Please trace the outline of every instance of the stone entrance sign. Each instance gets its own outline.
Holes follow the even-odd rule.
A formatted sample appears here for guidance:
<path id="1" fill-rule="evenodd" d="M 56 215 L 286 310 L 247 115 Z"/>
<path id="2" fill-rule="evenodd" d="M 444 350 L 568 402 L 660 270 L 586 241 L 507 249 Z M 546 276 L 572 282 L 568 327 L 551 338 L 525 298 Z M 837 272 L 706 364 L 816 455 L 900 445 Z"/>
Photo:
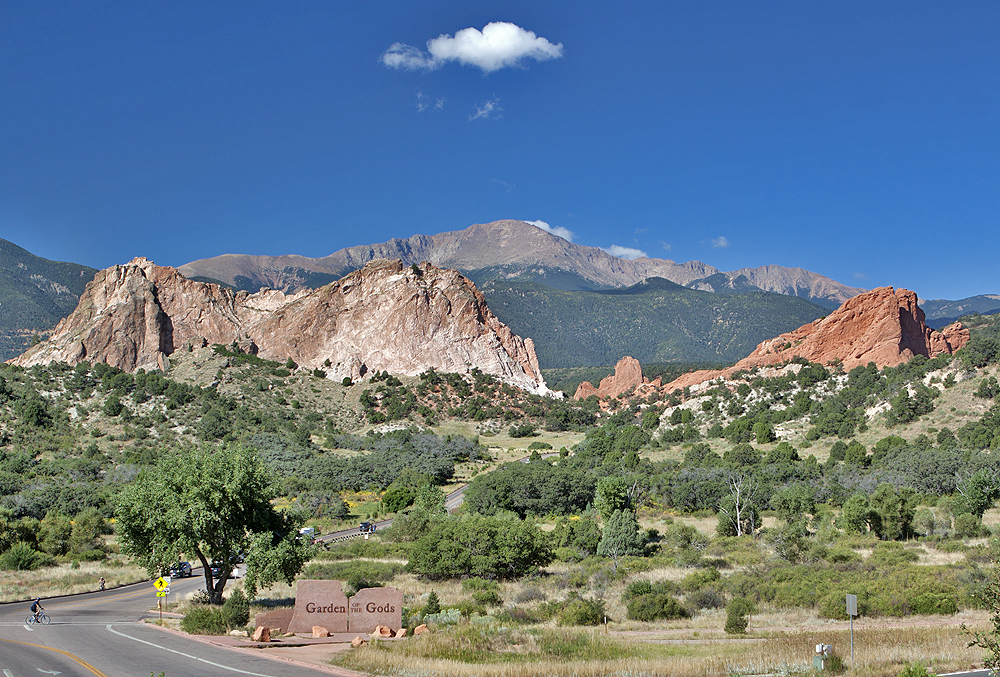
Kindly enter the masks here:
<path id="1" fill-rule="evenodd" d="M 403 592 L 393 588 L 367 588 L 361 590 L 350 599 L 349 624 L 350 632 L 371 633 L 377 625 L 389 626 L 395 633 L 401 626 Z"/>
<path id="2" fill-rule="evenodd" d="M 341 580 L 300 580 L 298 584 L 294 612 L 288 627 L 288 633 L 311 633 L 314 626 L 322 626 L 332 633 L 348 633 L 348 600 L 343 591 Z"/>

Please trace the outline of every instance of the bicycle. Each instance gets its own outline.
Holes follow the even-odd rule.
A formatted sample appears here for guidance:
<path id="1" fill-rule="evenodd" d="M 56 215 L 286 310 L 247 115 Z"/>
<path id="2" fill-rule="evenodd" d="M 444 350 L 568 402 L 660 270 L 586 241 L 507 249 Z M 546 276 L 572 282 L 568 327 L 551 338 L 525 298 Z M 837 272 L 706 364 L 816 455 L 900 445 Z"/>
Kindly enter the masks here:
<path id="1" fill-rule="evenodd" d="M 25 624 L 30 625 L 37 623 L 43 625 L 48 625 L 50 622 L 50 618 L 43 612 L 37 614 L 30 614 L 25 620 Z"/>

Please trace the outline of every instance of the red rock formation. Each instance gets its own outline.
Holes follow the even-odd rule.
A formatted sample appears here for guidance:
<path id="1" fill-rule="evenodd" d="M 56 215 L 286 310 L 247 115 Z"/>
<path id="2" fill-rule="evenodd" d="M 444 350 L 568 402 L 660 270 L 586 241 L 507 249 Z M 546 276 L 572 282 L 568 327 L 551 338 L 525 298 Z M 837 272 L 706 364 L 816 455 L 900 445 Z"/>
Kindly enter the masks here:
<path id="1" fill-rule="evenodd" d="M 590 396 L 595 394 L 601 399 L 609 399 L 629 390 L 640 386 L 645 382 L 642 375 L 640 362 L 630 356 L 626 356 L 619 361 L 615 368 L 615 373 L 601 380 L 599 387 L 595 389 L 593 385 L 587 381 L 582 382 L 574 395 L 574 399 L 583 400 Z"/>
<path id="2" fill-rule="evenodd" d="M 896 366 L 918 355 L 933 357 L 943 353 L 952 354 L 968 342 L 970 333 L 958 322 L 939 332 L 926 327 L 924 312 L 918 307 L 916 295 L 912 291 L 882 287 L 853 297 L 828 316 L 760 344 L 755 351 L 731 368 L 720 371 L 699 371 L 684 375 L 666 386 L 669 391 L 694 385 L 719 377 L 726 377 L 738 371 L 786 362 L 797 356 L 822 365 L 840 360 L 845 370 L 873 362 L 880 368 Z"/>
<path id="3" fill-rule="evenodd" d="M 330 378 L 361 378 L 365 373 L 384 370 L 398 374 L 417 374 L 430 368 L 463 373 L 475 367 L 524 389 L 547 393 L 531 339 L 521 339 L 495 317 L 474 284 L 456 271 L 439 269 L 428 264 L 414 268 L 397 261 L 378 260 L 328 286 L 293 295 L 265 289 L 253 295 L 187 279 L 174 268 L 157 266 L 139 257 L 128 264 L 100 271 L 84 291 L 77 309 L 57 326 L 51 337 L 12 361 L 24 367 L 61 360 L 73 364 L 83 360 L 102 361 L 128 371 L 167 366 L 167 356 L 188 343 L 243 344 L 265 359 L 282 360 L 290 358 L 305 368 L 323 368 L 328 359 Z"/>

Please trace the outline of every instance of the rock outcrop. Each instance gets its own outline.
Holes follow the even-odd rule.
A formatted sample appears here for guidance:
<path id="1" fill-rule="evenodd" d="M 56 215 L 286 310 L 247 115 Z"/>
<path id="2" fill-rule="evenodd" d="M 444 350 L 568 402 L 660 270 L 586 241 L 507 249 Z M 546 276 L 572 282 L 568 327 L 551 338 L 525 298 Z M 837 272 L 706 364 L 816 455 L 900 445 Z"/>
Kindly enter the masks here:
<path id="1" fill-rule="evenodd" d="M 645 382 L 643 378 L 639 361 L 632 357 L 626 356 L 617 363 L 614 374 L 608 376 L 601 380 L 599 385 L 596 389 L 589 381 L 580 382 L 573 399 L 583 400 L 593 395 L 597 395 L 602 400 L 618 396 L 618 395 L 641 385 Z"/>
<path id="2" fill-rule="evenodd" d="M 924 312 L 918 307 L 916 294 L 907 290 L 883 287 L 853 297 L 828 316 L 760 344 L 755 351 L 732 367 L 721 371 L 699 371 L 684 375 L 665 386 L 668 391 L 691 386 L 721 377 L 725 378 L 738 371 L 787 362 L 795 356 L 820 364 L 840 362 L 846 371 L 873 361 L 878 368 L 897 366 L 917 355 L 932 357 L 945 353 L 952 354 L 969 341 L 969 331 L 958 322 L 940 331 L 933 330 L 926 326 Z"/>
<path id="3" fill-rule="evenodd" d="M 404 266 L 401 261 L 376 260 L 330 285 L 292 295 L 268 289 L 252 294 L 187 279 L 174 268 L 158 266 L 142 257 L 99 272 L 86 288 L 75 311 L 60 323 L 49 338 L 12 361 L 22 366 L 62 361 L 74 364 L 84 360 L 106 362 L 127 371 L 166 367 L 169 355 L 188 344 L 237 344 L 265 359 L 286 361 L 289 357 L 302 367 L 325 369 L 331 379 L 362 378 L 367 372 L 382 371 L 412 375 L 431 369 L 464 373 L 475 367 L 521 388 L 547 394 L 532 341 L 519 337 L 493 315 L 475 284 L 454 270 L 439 269 L 429 264 Z"/>

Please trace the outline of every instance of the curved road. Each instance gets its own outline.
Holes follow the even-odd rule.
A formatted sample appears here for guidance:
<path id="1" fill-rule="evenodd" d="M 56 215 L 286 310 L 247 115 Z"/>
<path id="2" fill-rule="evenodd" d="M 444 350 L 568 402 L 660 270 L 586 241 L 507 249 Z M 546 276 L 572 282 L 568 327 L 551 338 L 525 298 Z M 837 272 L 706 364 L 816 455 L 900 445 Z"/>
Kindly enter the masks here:
<path id="1" fill-rule="evenodd" d="M 167 677 L 190 675 L 209 677 L 236 677 L 243 675 L 258 677 L 315 677 L 331 673 L 268 658 L 249 651 L 223 648 L 139 622 L 144 618 L 155 618 L 156 594 L 151 581 L 106 591 L 46 599 L 41 602 L 52 621 L 49 626 L 26 625 L 23 620 L 30 614 L 28 602 L 0 604 L 0 675 L 7 677 L 62 675 L 66 677 L 146 677 L 164 672 Z M 171 582 L 171 596 L 191 592 L 204 587 L 204 577 L 190 577 Z"/>

